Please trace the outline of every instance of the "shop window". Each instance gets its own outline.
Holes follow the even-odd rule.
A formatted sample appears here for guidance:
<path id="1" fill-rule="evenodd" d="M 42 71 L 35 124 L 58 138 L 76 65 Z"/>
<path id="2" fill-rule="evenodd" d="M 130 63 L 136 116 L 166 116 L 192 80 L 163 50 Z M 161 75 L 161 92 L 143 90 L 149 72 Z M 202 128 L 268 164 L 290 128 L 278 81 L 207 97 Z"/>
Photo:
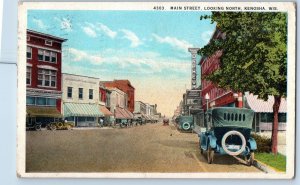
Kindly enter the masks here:
<path id="1" fill-rule="evenodd" d="M 83 88 L 79 88 L 78 91 L 79 95 L 78 93 L 78 98 L 81 99 L 83 99 Z"/>
<path id="2" fill-rule="evenodd" d="M 52 99 L 48 98 L 47 101 L 47 105 L 50 106 L 56 106 L 56 99 Z"/>
<path id="3" fill-rule="evenodd" d="M 95 118 L 93 117 L 87 117 L 87 119 L 85 120 L 90 121 L 95 121 Z"/>
<path id="4" fill-rule="evenodd" d="M 27 96 L 26 99 L 26 104 L 29 105 L 35 105 L 35 97 L 31 97 Z"/>
<path id="5" fill-rule="evenodd" d="M 46 98 L 37 97 L 36 100 L 37 105 L 46 105 Z"/>

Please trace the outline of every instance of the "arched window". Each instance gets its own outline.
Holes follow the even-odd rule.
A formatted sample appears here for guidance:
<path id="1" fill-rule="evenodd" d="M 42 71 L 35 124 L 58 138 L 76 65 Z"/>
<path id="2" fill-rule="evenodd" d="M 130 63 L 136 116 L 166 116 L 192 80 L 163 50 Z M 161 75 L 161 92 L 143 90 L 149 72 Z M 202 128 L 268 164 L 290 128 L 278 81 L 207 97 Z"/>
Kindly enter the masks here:
<path id="1" fill-rule="evenodd" d="M 243 120 L 242 119 L 242 117 L 240 113 L 239 115 L 239 121 Z"/>
<path id="2" fill-rule="evenodd" d="M 227 113 L 227 120 L 230 121 L 230 115 L 231 114 Z"/>
<path id="3" fill-rule="evenodd" d="M 231 117 L 231 121 L 235 120 L 234 119 L 234 114 L 232 112 Z"/>
<path id="4" fill-rule="evenodd" d="M 243 121 L 245 121 L 245 114 L 243 114 Z"/>
<path id="5" fill-rule="evenodd" d="M 224 120 L 226 120 L 226 113 L 224 113 Z"/>
<path id="6" fill-rule="evenodd" d="M 238 114 L 236 112 L 235 117 L 235 121 L 239 120 L 238 119 Z"/>

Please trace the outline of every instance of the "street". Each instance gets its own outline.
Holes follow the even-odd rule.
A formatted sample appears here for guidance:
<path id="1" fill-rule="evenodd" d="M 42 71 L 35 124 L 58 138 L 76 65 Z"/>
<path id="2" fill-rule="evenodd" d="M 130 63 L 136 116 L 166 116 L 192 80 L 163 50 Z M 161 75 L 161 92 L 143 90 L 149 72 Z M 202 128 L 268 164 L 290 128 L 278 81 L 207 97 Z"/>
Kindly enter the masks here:
<path id="1" fill-rule="evenodd" d="M 207 164 L 205 154 L 201 155 L 198 148 L 198 139 L 197 134 L 179 132 L 173 125 L 167 126 L 163 126 L 159 123 L 120 129 L 119 128 L 111 129 L 100 128 L 90 129 L 80 129 L 56 131 L 50 131 L 46 130 L 40 131 L 27 131 L 26 134 L 27 143 L 26 148 L 26 171 L 29 172 L 260 172 L 254 167 L 249 167 L 241 163 L 237 160 L 229 156 L 215 156 L 214 164 Z"/>

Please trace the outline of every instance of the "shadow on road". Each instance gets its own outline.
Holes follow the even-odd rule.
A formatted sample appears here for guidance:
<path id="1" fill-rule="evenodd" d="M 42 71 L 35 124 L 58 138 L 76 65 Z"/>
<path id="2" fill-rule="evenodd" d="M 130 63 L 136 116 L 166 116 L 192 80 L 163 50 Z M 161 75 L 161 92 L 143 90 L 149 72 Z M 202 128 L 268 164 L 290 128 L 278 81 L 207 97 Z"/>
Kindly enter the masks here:
<path id="1" fill-rule="evenodd" d="M 198 143 L 193 141 L 177 140 L 161 140 L 156 143 L 158 143 L 164 146 L 173 147 L 182 148 L 191 149 L 189 148 L 194 148 L 198 147 Z"/>

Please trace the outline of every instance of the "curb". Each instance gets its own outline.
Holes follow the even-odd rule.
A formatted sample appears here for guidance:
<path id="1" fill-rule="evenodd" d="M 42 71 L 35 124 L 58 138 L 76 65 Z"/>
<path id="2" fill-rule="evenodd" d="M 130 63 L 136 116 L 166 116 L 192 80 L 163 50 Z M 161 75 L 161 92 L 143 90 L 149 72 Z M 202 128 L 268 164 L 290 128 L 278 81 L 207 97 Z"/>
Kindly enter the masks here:
<path id="1" fill-rule="evenodd" d="M 253 166 L 266 173 L 277 173 L 276 171 L 267 165 L 259 161 L 255 160 L 254 159 Z"/>

